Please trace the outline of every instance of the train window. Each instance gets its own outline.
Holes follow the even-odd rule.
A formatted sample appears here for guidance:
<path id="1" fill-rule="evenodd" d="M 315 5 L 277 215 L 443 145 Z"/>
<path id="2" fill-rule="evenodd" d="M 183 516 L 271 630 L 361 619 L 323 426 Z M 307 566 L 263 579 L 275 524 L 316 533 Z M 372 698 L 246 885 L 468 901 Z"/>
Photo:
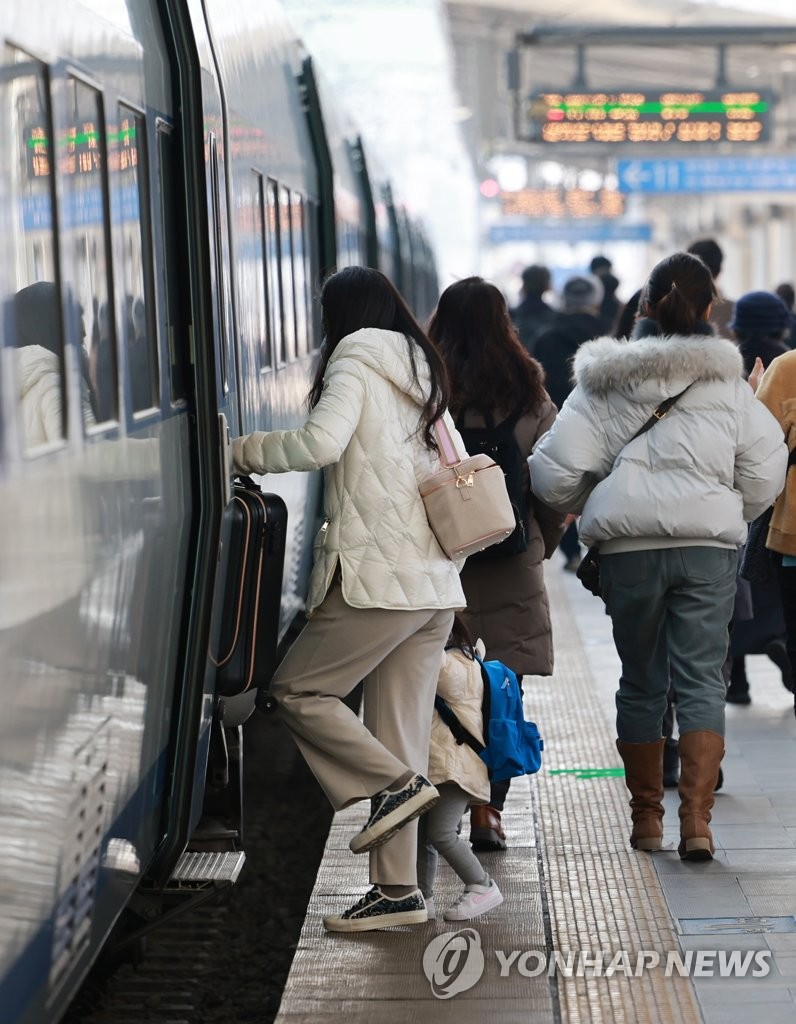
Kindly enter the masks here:
<path id="1" fill-rule="evenodd" d="M 108 134 L 108 160 L 112 215 L 122 237 L 122 280 L 117 282 L 117 294 L 122 293 L 122 340 L 126 359 L 133 414 L 159 406 L 159 383 L 157 337 L 152 325 L 152 309 L 149 301 L 151 274 L 151 240 L 149 234 L 149 210 L 145 150 L 145 118 L 125 105 L 118 105 L 118 124 Z"/>
<path id="2" fill-rule="evenodd" d="M 257 351 L 261 371 L 271 367 L 271 356 L 269 342 L 267 296 L 263 175 L 259 171 L 253 170 L 241 189 L 237 216 L 238 234 L 238 251 L 236 260 L 238 315 L 242 343 Z"/>
<path id="3" fill-rule="evenodd" d="M 319 287 L 319 277 L 318 204 L 308 199 L 305 204 L 304 226 L 305 230 L 305 252 L 307 264 L 307 276 L 308 298 L 311 321 L 311 347 L 316 348 L 320 346 L 322 332 L 320 310 L 320 303 L 316 299 L 316 291 Z"/>
<path id="4" fill-rule="evenodd" d="M 78 333 L 77 344 L 88 346 L 88 362 L 97 422 L 101 423 L 118 419 L 118 385 L 115 322 L 111 306 L 107 180 L 104 173 L 106 159 L 105 152 L 103 101 L 98 90 L 75 78 L 67 77 L 65 84 L 65 102 L 66 124 L 59 126 L 56 135 L 56 147 L 63 188 L 61 211 L 61 249 L 64 260 L 64 277 L 71 296 L 82 316 L 82 326 Z"/>
<path id="5" fill-rule="evenodd" d="M 274 365 L 279 366 L 285 363 L 285 351 L 284 318 L 282 296 L 282 280 L 280 255 L 281 247 L 281 237 L 279 211 L 279 187 L 275 181 L 268 179 L 266 191 L 266 252 L 269 314 L 272 340 L 272 348 Z"/>
<path id="6" fill-rule="evenodd" d="M 299 357 L 305 355 L 309 347 L 309 317 L 307 259 L 307 246 L 305 216 L 305 205 L 303 197 L 294 192 L 291 196 L 291 221 L 293 232 L 293 241 L 296 324 L 296 352 Z"/>
<path id="7" fill-rule="evenodd" d="M 177 208 L 175 145 L 172 129 L 166 122 L 159 120 L 157 126 L 157 136 L 159 171 L 160 221 L 163 234 L 163 259 L 159 261 L 162 275 L 162 284 L 165 300 L 165 318 L 168 342 L 171 398 L 173 402 L 180 402 L 186 398 L 186 376 L 188 369 L 185 356 L 186 346 L 179 344 L 176 334 L 179 322 L 179 300 L 177 266 L 178 254 L 176 216 Z"/>
<path id="8" fill-rule="evenodd" d="M 295 358 L 296 352 L 296 294 L 294 276 L 294 251 L 291 194 L 288 188 L 281 186 L 279 192 L 281 269 L 282 267 L 283 325 L 285 340 L 285 359 L 289 361 Z"/>
<path id="9" fill-rule="evenodd" d="M 5 241 L 15 277 L 2 303 L 7 312 L 8 340 L 16 349 L 22 442 L 26 451 L 50 442 L 63 441 L 66 431 L 64 355 L 54 227 L 53 166 L 53 137 L 47 67 L 17 49 L 7 45 L 3 50 L 2 109 L 9 115 L 12 145 L 2 147 L 0 173 L 8 185 L 9 232 Z"/>

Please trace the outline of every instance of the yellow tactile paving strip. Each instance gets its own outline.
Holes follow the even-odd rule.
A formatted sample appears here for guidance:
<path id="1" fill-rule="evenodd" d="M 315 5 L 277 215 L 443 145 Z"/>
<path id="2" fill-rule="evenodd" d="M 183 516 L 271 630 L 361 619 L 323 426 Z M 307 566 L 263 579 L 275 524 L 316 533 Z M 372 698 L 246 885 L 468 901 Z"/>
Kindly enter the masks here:
<path id="1" fill-rule="evenodd" d="M 546 741 L 545 766 L 538 777 L 514 780 L 503 817 L 510 845 L 505 853 L 484 855 L 484 862 L 506 897 L 503 905 L 472 924 L 481 943 L 485 967 L 478 983 L 449 999 L 435 999 L 422 967 L 424 950 L 432 940 L 460 927 L 440 920 L 422 926 L 338 937 L 324 933 L 321 915 L 350 906 L 366 889 L 367 858 L 355 858 L 348 850 L 348 839 L 365 822 L 365 804 L 340 812 L 334 819 L 276 1024 L 308 1024 L 318 1022 L 399 1024 L 432 1021 L 436 1024 L 494 1021 L 498 1024 L 641 1024 L 697 1024 L 701 1019 L 689 978 L 665 977 L 661 968 L 633 978 L 617 972 L 611 977 L 566 977 L 561 971 L 529 977 L 512 968 L 502 977 L 496 952 L 530 951 L 532 967 L 553 954 L 606 952 L 606 962 L 623 950 L 634 960 L 639 951 L 657 951 L 663 960 L 679 947 L 650 856 L 627 848 L 627 794 L 621 777 L 582 778 L 550 773 L 556 769 L 618 767 L 613 728 L 597 698 L 593 680 L 558 572 L 548 574 L 557 645 L 557 665 L 555 678 L 526 680 L 527 705 Z M 442 866 L 435 895 L 439 912 L 454 902 L 461 887 L 448 867 Z"/>
<path id="2" fill-rule="evenodd" d="M 614 726 L 599 703 L 591 673 L 558 572 L 547 573 L 556 640 L 556 670 L 553 680 L 534 679 L 526 687 L 527 703 L 545 738 L 545 770 L 535 779 L 534 806 L 542 837 L 544 876 L 554 950 L 605 951 L 606 963 L 621 950 L 630 953 L 633 966 L 639 951 L 657 951 L 665 963 L 667 954 L 680 948 L 650 855 L 631 851 L 627 844 L 629 825 L 628 794 L 622 777 L 578 777 L 573 774 L 554 774 L 556 769 L 619 767 L 621 763 L 616 752 Z M 558 995 L 563 1022 L 655 1022 L 696 1024 L 702 1019 L 689 977 L 667 977 L 660 967 L 631 977 L 619 972 L 610 977 L 558 977 Z"/>

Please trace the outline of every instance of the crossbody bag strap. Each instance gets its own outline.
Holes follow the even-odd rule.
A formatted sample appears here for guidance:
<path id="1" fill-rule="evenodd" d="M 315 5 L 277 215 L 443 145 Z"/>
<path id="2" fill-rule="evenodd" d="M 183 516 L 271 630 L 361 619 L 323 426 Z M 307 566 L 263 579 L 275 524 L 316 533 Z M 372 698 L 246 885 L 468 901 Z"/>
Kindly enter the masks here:
<path id="1" fill-rule="evenodd" d="M 649 430 L 657 422 L 665 417 L 674 405 L 690 388 L 694 384 L 693 380 L 688 386 L 679 393 L 666 399 L 658 405 L 649 418 L 626 444 L 628 444 Z"/>

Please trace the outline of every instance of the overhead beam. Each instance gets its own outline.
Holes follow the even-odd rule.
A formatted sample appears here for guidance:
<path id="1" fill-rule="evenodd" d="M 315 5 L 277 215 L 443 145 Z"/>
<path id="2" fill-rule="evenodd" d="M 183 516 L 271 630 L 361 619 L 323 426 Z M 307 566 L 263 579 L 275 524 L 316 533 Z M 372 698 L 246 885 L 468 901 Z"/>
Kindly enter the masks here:
<path id="1" fill-rule="evenodd" d="M 577 25 L 541 25 L 519 33 L 515 37 L 517 47 L 538 47 L 635 45 L 662 46 L 674 44 L 708 46 L 736 45 L 778 47 L 796 44 L 796 25 L 766 25 L 688 26 L 676 27 Z"/>

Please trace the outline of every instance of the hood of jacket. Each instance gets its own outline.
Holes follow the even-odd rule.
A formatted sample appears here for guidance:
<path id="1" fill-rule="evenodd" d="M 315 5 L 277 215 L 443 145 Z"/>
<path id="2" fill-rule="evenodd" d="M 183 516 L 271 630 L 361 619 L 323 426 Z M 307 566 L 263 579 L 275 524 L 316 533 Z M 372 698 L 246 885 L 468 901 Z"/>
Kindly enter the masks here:
<path id="1" fill-rule="evenodd" d="M 341 365 L 344 360 L 353 359 L 365 365 L 386 379 L 422 408 L 431 392 L 431 375 L 426 356 L 400 332 L 375 328 L 363 328 L 341 339 L 329 359 L 328 367 Z M 412 352 L 415 353 L 413 373 Z"/>
<path id="2" fill-rule="evenodd" d="M 742 356 L 733 342 L 708 334 L 697 334 L 689 336 L 646 336 L 630 340 L 605 337 L 584 343 L 577 351 L 573 365 L 573 380 L 586 394 L 602 398 L 616 390 L 634 401 L 648 402 L 663 399 L 676 393 L 692 382 L 721 382 L 736 380 L 743 372 Z"/>

